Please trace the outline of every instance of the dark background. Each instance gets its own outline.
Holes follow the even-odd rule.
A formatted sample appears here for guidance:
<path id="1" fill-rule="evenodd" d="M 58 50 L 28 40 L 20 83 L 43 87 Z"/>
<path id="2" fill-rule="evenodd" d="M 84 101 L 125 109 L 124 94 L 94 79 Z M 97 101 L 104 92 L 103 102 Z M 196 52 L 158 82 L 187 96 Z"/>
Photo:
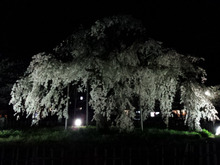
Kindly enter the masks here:
<path id="1" fill-rule="evenodd" d="M 149 37 L 163 42 L 165 46 L 176 49 L 180 53 L 201 57 L 205 57 L 205 68 L 208 74 L 208 85 L 216 85 L 220 84 L 219 76 L 220 68 L 220 62 L 219 58 L 220 52 L 220 31 L 219 33 L 220 25 L 220 4 L 217 0 L 187 1 L 172 1 L 167 2 L 154 0 L 148 1 L 94 1 L 96 2 L 88 1 L 53 1 L 17 0 L 0 0 L 0 54 L 6 56 L 17 58 L 31 59 L 32 56 L 43 51 L 49 51 L 70 35 L 80 24 L 89 25 L 98 19 L 108 16 L 123 14 L 129 14 L 143 21 L 147 29 Z"/>

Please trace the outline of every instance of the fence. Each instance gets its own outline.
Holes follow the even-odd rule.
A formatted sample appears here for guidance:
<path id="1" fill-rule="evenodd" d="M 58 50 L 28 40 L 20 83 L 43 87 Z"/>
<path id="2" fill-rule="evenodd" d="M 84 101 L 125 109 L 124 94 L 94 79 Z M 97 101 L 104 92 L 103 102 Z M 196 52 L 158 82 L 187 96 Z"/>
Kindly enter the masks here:
<path id="1" fill-rule="evenodd" d="M 133 145 L 129 146 L 111 145 L 98 145 L 98 146 L 87 144 L 80 144 L 74 145 L 70 144 L 69 147 L 43 145 L 27 146 L 1 146 L 0 151 L 0 165 L 67 165 L 65 164 L 72 165 L 163 165 L 167 164 L 172 165 L 216 165 L 220 164 L 218 156 L 220 156 L 219 147 L 219 143 L 210 142 L 208 143 L 196 144 L 192 144 L 188 143 L 180 145 L 175 145 L 175 146 L 167 144 L 157 145 Z"/>

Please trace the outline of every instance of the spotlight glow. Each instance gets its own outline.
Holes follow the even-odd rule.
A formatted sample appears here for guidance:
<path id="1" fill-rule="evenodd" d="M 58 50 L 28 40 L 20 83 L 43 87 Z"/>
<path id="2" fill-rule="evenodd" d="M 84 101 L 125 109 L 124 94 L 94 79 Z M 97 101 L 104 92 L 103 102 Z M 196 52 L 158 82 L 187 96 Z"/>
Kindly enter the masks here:
<path id="1" fill-rule="evenodd" d="M 220 135 L 220 126 L 218 126 L 216 130 L 216 134 L 214 135 Z"/>
<path id="2" fill-rule="evenodd" d="M 76 119 L 74 123 L 74 125 L 79 127 L 80 126 L 82 125 L 82 120 L 80 119 Z"/>

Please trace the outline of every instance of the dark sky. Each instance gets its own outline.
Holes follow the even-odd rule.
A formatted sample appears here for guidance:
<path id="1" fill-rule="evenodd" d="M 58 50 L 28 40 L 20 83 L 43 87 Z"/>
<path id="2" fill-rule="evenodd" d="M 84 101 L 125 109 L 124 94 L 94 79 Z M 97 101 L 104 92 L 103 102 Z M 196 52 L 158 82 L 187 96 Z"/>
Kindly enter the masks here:
<path id="1" fill-rule="evenodd" d="M 148 31 L 150 37 L 163 42 L 167 46 L 173 48 L 182 53 L 205 58 L 205 65 L 208 75 L 208 81 L 210 85 L 220 84 L 218 76 L 220 71 L 220 61 L 218 58 L 220 54 L 220 3 L 214 0 L 190 1 L 185 0 L 170 2 L 158 1 L 158 0 L 125 2 L 117 1 L 100 1 L 92 2 L 80 1 L 74 4 L 75 1 L 68 1 L 53 2 L 49 3 L 45 1 L 42 2 L 33 0 L 0 0 L 0 53 L 6 56 L 14 56 L 18 58 L 30 58 L 35 54 L 44 51 L 49 51 L 66 38 L 81 24 L 88 24 L 92 23 L 96 20 L 105 17 L 120 14 L 130 14 L 143 21 Z"/>

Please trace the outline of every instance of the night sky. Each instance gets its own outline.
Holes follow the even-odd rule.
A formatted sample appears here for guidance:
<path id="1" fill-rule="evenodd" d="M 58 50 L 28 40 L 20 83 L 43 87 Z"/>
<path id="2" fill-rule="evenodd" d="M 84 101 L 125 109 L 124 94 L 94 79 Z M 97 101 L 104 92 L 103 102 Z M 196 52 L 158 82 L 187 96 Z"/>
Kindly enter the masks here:
<path id="1" fill-rule="evenodd" d="M 215 85 L 220 84 L 219 74 L 220 72 L 220 61 L 218 58 L 220 54 L 220 2 L 212 0 L 194 1 L 186 1 L 163 2 L 155 0 L 147 1 L 119 2 L 121 1 L 100 1 L 92 2 L 80 1 L 74 4 L 72 1 L 64 1 L 47 3 L 33 0 L 0 0 L 0 53 L 4 55 L 19 58 L 29 58 L 38 53 L 44 51 L 49 51 L 70 35 L 76 29 L 82 24 L 86 26 L 103 17 L 121 14 L 128 14 L 132 15 L 136 18 L 142 20 L 147 29 L 149 37 L 163 42 L 165 46 L 176 49 L 179 52 L 187 55 L 191 55 L 205 58 L 205 68 L 208 74 L 208 85 Z"/>

